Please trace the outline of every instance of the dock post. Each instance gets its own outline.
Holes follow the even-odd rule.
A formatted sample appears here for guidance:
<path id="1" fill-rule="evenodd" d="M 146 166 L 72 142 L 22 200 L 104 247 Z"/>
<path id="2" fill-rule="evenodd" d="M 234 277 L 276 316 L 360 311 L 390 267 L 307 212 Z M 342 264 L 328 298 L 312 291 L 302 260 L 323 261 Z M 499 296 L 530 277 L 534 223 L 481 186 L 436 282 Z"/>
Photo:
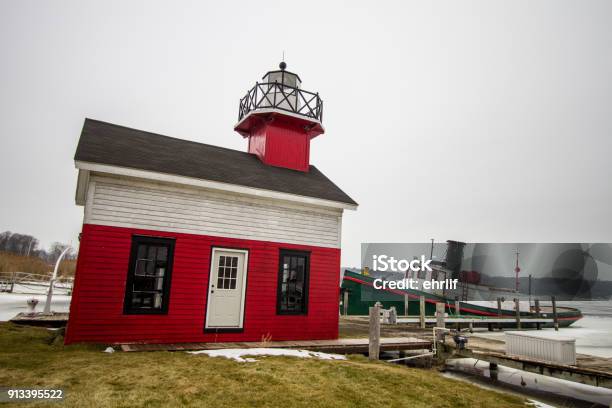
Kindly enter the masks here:
<path id="1" fill-rule="evenodd" d="M 455 316 L 460 316 L 460 302 L 458 297 L 455 297 L 455 305 L 454 303 L 455 309 Z M 461 323 L 457 321 L 456 328 L 459 332 L 461 329 Z"/>
<path id="2" fill-rule="evenodd" d="M 407 316 L 409 315 L 409 298 L 408 294 L 404 294 L 404 315 Z"/>
<path id="3" fill-rule="evenodd" d="M 443 328 L 445 328 L 445 303 L 436 303 L 436 327 Z"/>
<path id="4" fill-rule="evenodd" d="M 420 328 L 424 329 L 425 327 L 426 329 L 425 316 L 425 298 L 424 296 L 420 296 L 420 301 L 419 299 L 420 305 L 419 304 L 420 312 Z"/>
<path id="5" fill-rule="evenodd" d="M 371 360 L 379 360 L 380 344 L 380 315 L 381 303 L 377 301 L 374 306 L 369 308 L 369 349 L 368 358 Z"/>
<path id="6" fill-rule="evenodd" d="M 501 318 L 502 316 L 502 305 L 501 298 L 498 297 L 497 300 L 497 310 L 498 318 Z M 497 325 L 499 330 L 503 329 L 502 328 L 502 323 L 498 323 Z"/>
<path id="7" fill-rule="evenodd" d="M 537 320 L 538 319 L 541 317 L 539 299 L 535 299 L 534 301 L 535 305 L 535 310 Z M 536 328 L 537 330 L 541 330 L 541 323 L 537 322 L 536 324 Z"/>
<path id="8" fill-rule="evenodd" d="M 555 332 L 559 330 L 559 328 L 558 318 L 556 304 L 556 300 L 555 296 L 551 296 L 552 307 L 553 311 L 553 318 Z"/>
<path id="9" fill-rule="evenodd" d="M 515 304 L 516 314 L 516 319 L 517 329 L 521 329 L 520 310 L 520 305 L 519 298 L 515 298 L 514 300 Z"/>
<path id="10" fill-rule="evenodd" d="M 346 316 L 348 315 L 348 311 L 349 295 L 348 290 L 345 289 L 343 295 L 343 315 Z"/>
<path id="11" fill-rule="evenodd" d="M 499 370 L 498 372 L 498 367 L 497 363 L 494 363 L 490 362 L 489 365 L 489 375 L 491 379 L 491 380 L 496 381 L 498 380 L 498 376 Z"/>

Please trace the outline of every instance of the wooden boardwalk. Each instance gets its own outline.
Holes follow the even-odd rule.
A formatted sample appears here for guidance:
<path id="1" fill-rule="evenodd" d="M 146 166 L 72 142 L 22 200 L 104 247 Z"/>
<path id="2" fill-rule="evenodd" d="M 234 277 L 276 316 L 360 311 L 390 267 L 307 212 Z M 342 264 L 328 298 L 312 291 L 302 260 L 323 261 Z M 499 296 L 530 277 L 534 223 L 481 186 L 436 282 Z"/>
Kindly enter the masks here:
<path id="1" fill-rule="evenodd" d="M 208 350 L 238 348 L 291 348 L 345 354 L 367 353 L 368 349 L 368 338 L 340 338 L 342 339 L 320 340 L 282 341 L 260 342 L 238 342 L 216 343 L 187 343 L 165 344 L 122 344 L 121 349 L 126 352 L 145 351 L 177 351 L 200 350 Z M 431 349 L 432 345 L 432 341 L 411 337 L 389 337 L 381 339 L 381 351 L 418 350 L 427 349 Z"/>

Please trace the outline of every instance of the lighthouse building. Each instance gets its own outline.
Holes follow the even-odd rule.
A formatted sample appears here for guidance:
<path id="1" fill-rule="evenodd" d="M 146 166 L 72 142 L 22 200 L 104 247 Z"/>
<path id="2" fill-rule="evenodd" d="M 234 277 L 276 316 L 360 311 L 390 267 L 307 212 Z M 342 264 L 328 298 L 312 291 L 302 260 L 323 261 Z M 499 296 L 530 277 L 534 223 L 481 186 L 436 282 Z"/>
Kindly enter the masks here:
<path id="1" fill-rule="evenodd" d="M 338 306 L 342 212 L 358 205 L 310 162 L 310 141 L 325 132 L 322 125 L 323 105 L 319 95 L 302 89 L 299 76 L 287 71 L 283 62 L 278 70 L 270 71 L 240 99 L 238 122 L 234 129 L 248 141 L 248 152 L 243 152 L 174 138 L 86 118 L 74 157 L 78 173 L 75 203 L 85 208 L 66 342 L 144 343 L 212 342 L 314 339 L 336 338 L 338 334 Z"/>

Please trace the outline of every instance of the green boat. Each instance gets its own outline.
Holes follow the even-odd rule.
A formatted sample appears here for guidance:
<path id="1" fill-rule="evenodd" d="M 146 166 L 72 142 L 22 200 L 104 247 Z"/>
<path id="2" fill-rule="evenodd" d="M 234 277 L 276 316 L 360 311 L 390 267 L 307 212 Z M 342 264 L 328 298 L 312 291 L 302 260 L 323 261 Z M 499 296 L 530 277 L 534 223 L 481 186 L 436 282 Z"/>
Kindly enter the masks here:
<path id="1" fill-rule="evenodd" d="M 421 296 L 425 296 L 425 314 L 432 317 L 435 313 L 436 303 L 445 303 L 448 315 L 455 315 L 455 300 L 423 291 L 408 289 L 374 289 L 373 284 L 375 278 L 345 269 L 341 286 L 341 300 L 345 299 L 344 293 L 348 293 L 348 304 L 346 312 L 349 315 L 368 315 L 369 307 L 373 306 L 376 302 L 380 302 L 385 310 L 394 306 L 399 315 L 404 315 L 405 305 L 405 295 L 408 295 L 408 315 L 418 316 L 420 312 L 420 304 L 419 300 Z M 469 303 L 461 301 L 459 305 L 461 316 L 500 317 L 498 309 Z M 564 307 L 557 307 L 557 316 L 559 327 L 567 327 L 583 317 L 579 309 Z M 552 307 L 542 306 L 540 310 L 540 317 L 552 319 L 553 315 Z M 516 318 L 516 311 L 507 309 L 501 309 L 501 318 Z M 520 311 L 521 318 L 534 318 L 538 317 L 534 309 L 530 307 L 530 311 Z M 501 327 L 516 327 L 515 322 L 503 323 Z M 535 323 L 524 322 L 521 327 L 535 327 Z M 552 327 L 553 323 L 544 323 L 541 327 Z M 344 305 L 340 305 L 340 313 L 344 312 Z"/>

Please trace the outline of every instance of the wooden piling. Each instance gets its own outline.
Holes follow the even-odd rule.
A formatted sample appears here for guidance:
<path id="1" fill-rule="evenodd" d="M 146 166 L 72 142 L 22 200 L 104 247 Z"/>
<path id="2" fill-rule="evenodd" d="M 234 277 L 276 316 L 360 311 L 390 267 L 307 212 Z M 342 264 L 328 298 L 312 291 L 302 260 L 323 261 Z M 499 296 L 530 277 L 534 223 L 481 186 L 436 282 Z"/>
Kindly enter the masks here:
<path id="1" fill-rule="evenodd" d="M 535 308 L 536 318 L 540 318 L 541 316 L 541 310 L 540 308 L 539 299 L 535 299 Z M 541 330 L 541 323 L 537 322 L 539 323 L 536 323 L 536 328 L 537 330 Z"/>
<path id="2" fill-rule="evenodd" d="M 404 316 L 408 316 L 409 314 L 409 296 L 408 294 L 404 294 Z"/>
<path id="3" fill-rule="evenodd" d="M 349 293 L 348 290 L 345 289 L 344 293 L 343 294 L 343 313 L 346 317 L 348 314 L 349 297 Z"/>
<path id="4" fill-rule="evenodd" d="M 520 303 L 519 298 L 515 298 L 514 300 L 515 304 L 516 314 L 516 321 L 517 329 L 521 329 L 520 309 Z"/>
<path id="5" fill-rule="evenodd" d="M 370 360 L 379 360 L 380 344 L 380 312 L 381 306 L 380 302 L 376 302 L 374 306 L 369 308 L 369 351 L 368 355 Z"/>
<path id="6" fill-rule="evenodd" d="M 557 313 L 556 300 L 555 296 L 551 296 L 552 307 L 553 311 L 553 318 L 555 332 L 559 330 L 558 316 Z"/>
<path id="7" fill-rule="evenodd" d="M 460 302 L 458 297 L 455 297 L 455 305 L 454 303 L 455 309 L 455 315 L 458 316 L 460 315 Z M 456 324 L 456 328 L 459 332 L 461 329 L 461 324 L 462 323 L 458 322 Z"/>
<path id="8" fill-rule="evenodd" d="M 445 328 L 445 303 L 436 303 L 436 327 L 443 328 Z"/>
<path id="9" fill-rule="evenodd" d="M 497 313 L 499 318 L 503 317 L 502 316 L 502 304 L 501 299 L 499 296 L 497 299 Z M 502 328 L 502 327 L 501 323 L 498 323 L 497 326 L 500 331 Z"/>
<path id="10" fill-rule="evenodd" d="M 489 375 L 491 379 L 491 380 L 496 381 L 498 380 L 498 376 L 499 372 L 497 363 L 490 362 L 489 365 Z"/>
<path id="11" fill-rule="evenodd" d="M 426 329 L 425 316 L 425 298 L 424 296 L 420 296 L 419 302 L 420 302 L 419 306 L 420 314 L 420 328 L 424 329 L 425 327 Z"/>

